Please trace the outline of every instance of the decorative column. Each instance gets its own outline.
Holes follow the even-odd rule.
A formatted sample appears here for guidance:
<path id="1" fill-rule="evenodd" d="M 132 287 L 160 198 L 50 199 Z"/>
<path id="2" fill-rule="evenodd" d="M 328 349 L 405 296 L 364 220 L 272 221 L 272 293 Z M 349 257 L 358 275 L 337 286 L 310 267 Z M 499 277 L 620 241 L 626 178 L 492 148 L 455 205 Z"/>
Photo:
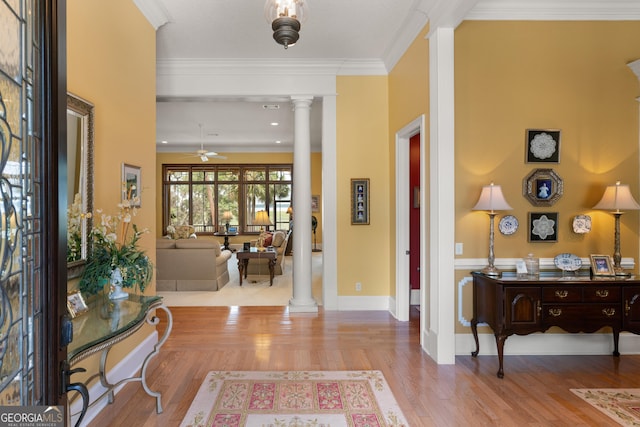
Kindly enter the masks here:
<path id="1" fill-rule="evenodd" d="M 302 97 L 292 97 L 294 108 L 294 129 L 293 196 L 294 228 L 293 251 L 293 295 L 289 303 L 289 312 L 318 312 L 318 307 L 312 296 L 312 275 L 311 266 L 312 244 L 311 207 L 311 164 L 310 133 L 310 108 L 313 98 L 309 96 Z"/>

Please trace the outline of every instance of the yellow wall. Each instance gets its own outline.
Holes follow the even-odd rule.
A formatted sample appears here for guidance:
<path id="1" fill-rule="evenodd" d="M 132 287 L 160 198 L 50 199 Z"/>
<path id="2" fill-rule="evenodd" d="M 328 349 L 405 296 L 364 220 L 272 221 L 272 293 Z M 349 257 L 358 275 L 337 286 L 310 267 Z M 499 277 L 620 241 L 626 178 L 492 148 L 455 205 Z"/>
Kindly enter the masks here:
<path id="1" fill-rule="evenodd" d="M 428 170 L 429 154 L 428 124 L 429 120 L 429 42 L 425 37 L 428 27 L 427 25 L 424 30 L 418 35 L 412 44 L 389 74 L 389 167 L 390 171 L 389 180 L 393 183 L 390 189 L 390 203 L 396 199 L 395 184 L 396 164 L 395 151 L 395 134 L 419 116 L 425 115 L 425 148 L 423 169 Z M 389 290 L 390 295 L 395 295 L 395 255 L 395 232 L 397 219 L 395 215 L 395 208 L 390 211 L 391 220 L 389 224 L 390 241 L 389 246 L 393 249 L 389 258 L 390 263 Z M 423 191 L 429 187 L 428 173 Z M 423 212 L 428 224 L 428 210 L 424 208 Z"/>
<path id="2" fill-rule="evenodd" d="M 155 31 L 131 0 L 94 1 L 80 0 L 67 0 L 67 52 L 68 90 L 94 104 L 95 108 L 94 187 L 94 207 L 104 209 L 105 213 L 116 213 L 120 201 L 122 162 L 142 167 L 142 207 L 134 221 L 141 228 L 147 227 L 151 232 L 139 241 L 151 258 L 155 259 L 155 150 Z M 108 360 L 115 364 L 151 332 L 151 328 L 145 328 L 135 336 L 113 349 Z M 97 360 L 93 358 L 82 363 L 95 372 L 97 368 Z M 149 287 L 148 293 L 155 293 L 155 280 Z"/>
<path id="3" fill-rule="evenodd" d="M 390 201 L 391 184 L 389 163 L 388 120 L 389 105 L 388 90 L 388 78 L 384 76 L 351 76 L 337 78 L 337 188 L 337 259 L 345 261 L 338 263 L 338 296 L 355 295 L 362 296 L 389 295 L 390 258 L 391 252 L 389 227 L 390 213 L 394 206 Z M 370 225 L 351 225 L 351 204 L 350 183 L 352 178 L 370 178 Z M 362 283 L 362 292 L 355 292 L 355 282 Z"/>
<path id="4" fill-rule="evenodd" d="M 605 188 L 619 180 L 630 185 L 634 195 L 638 196 L 638 79 L 625 64 L 640 57 L 640 45 L 628 42 L 640 37 L 640 22 L 464 22 L 455 32 L 456 56 L 456 206 L 457 216 L 456 241 L 464 243 L 464 257 L 481 257 L 487 254 L 488 222 L 486 213 L 470 212 L 479 195 L 481 187 L 493 181 L 502 185 L 504 194 L 521 226 L 513 236 L 496 235 L 496 257 L 522 257 L 531 252 L 542 257 L 552 257 L 562 252 L 571 252 L 583 257 L 593 253 L 612 253 L 613 218 L 610 214 L 593 211 Z M 553 168 L 564 181 L 564 195 L 553 207 L 534 207 L 522 195 L 522 180 L 535 168 Z M 561 129 L 560 164 L 525 164 L 525 132 L 527 128 Z M 558 243 L 527 243 L 527 212 L 559 212 Z M 622 221 L 622 240 L 623 256 L 638 257 L 638 213 L 631 212 L 624 215 Z M 572 219 L 577 214 L 590 214 L 593 220 L 593 231 L 588 234 L 574 234 L 571 227 Z"/>
<path id="5" fill-rule="evenodd" d="M 585 258 L 594 253 L 612 254 L 614 225 L 612 214 L 592 210 L 607 186 L 618 180 L 630 185 L 634 197 L 639 198 L 638 97 L 640 91 L 637 78 L 626 64 L 640 57 L 640 45 L 629 40 L 640 40 L 640 22 L 488 22 L 468 21 L 461 24 L 455 32 L 456 241 L 464 244 L 463 258 L 486 258 L 488 251 L 488 216 L 484 213 L 471 211 L 479 196 L 481 187 L 493 181 L 502 185 L 504 194 L 520 224 L 518 231 L 509 237 L 495 231 L 496 258 L 520 258 L 532 253 L 540 257 L 552 257 L 565 251 Z M 564 194 L 552 207 L 534 207 L 523 195 L 523 179 L 536 168 L 552 168 L 564 180 Z M 525 164 L 525 131 L 529 129 L 561 129 L 560 164 Z M 528 212 L 554 212 L 558 214 L 558 243 L 528 243 Z M 638 212 L 629 212 L 622 216 L 621 243 L 623 257 L 634 257 L 637 263 L 639 251 Z M 572 218 L 579 214 L 589 214 L 593 221 L 592 233 L 575 235 L 572 230 Z M 465 310 L 469 319 L 472 311 L 468 305 Z M 496 223 L 503 216 L 504 212 L 496 216 Z M 471 302 L 470 292 L 464 299 Z"/>
<path id="6" fill-rule="evenodd" d="M 156 162 L 156 193 L 158 196 L 156 202 L 156 232 L 159 237 L 165 234 L 162 229 L 162 164 L 176 164 L 193 163 L 193 157 L 189 157 L 191 153 L 157 153 Z M 241 164 L 264 163 L 293 163 L 293 153 L 229 153 L 225 152 L 224 154 L 227 158 L 223 160 L 210 160 L 210 164 Z M 321 153 L 311 153 L 311 193 L 314 195 L 322 195 L 322 162 Z M 322 242 L 322 211 L 313 213 L 318 220 L 318 227 L 316 230 L 316 241 L 319 246 Z M 240 236 L 229 238 L 231 244 L 237 243 L 239 244 L 247 240 L 246 237 Z M 320 198 L 320 207 L 322 207 L 322 198 Z M 311 225 L 311 220 L 309 220 L 309 228 Z"/>

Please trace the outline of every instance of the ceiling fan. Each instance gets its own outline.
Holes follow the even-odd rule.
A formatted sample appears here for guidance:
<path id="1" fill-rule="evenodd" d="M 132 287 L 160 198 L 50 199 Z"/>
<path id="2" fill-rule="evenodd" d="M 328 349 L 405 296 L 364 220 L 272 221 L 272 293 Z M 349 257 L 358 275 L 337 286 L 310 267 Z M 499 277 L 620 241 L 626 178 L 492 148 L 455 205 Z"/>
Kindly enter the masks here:
<path id="1" fill-rule="evenodd" d="M 201 144 L 201 149 L 197 150 L 195 154 L 195 156 L 199 157 L 200 158 L 202 162 L 207 162 L 210 158 L 225 159 L 228 157 L 220 155 L 216 152 L 212 151 L 208 151 L 203 148 L 203 144 Z"/>
<path id="2" fill-rule="evenodd" d="M 216 152 L 212 151 L 208 151 L 204 149 L 204 145 L 201 141 L 201 148 L 193 155 L 200 158 L 202 162 L 207 162 L 210 158 L 225 159 L 228 157 L 220 155 Z M 200 138 L 202 142 L 203 140 L 203 125 L 199 123 L 200 131 Z"/>

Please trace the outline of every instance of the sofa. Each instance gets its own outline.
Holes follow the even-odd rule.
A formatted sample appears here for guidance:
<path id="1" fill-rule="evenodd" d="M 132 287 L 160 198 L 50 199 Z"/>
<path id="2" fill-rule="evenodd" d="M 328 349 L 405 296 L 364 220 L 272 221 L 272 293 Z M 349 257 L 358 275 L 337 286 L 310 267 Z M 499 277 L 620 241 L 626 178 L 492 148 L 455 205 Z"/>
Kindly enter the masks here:
<path id="1" fill-rule="evenodd" d="M 277 253 L 276 263 L 274 267 L 274 275 L 282 275 L 283 271 L 285 255 L 285 250 L 287 246 L 291 231 L 278 230 L 272 233 L 267 233 L 267 237 L 264 246 L 273 246 Z M 268 264 L 269 260 L 265 258 L 260 259 L 252 259 L 248 262 L 247 269 L 247 275 L 268 275 L 269 273 Z M 254 246 L 257 244 L 257 240 L 253 240 L 250 245 Z"/>
<path id="2" fill-rule="evenodd" d="M 232 254 L 230 250 L 222 250 L 218 241 L 203 239 L 157 239 L 156 248 L 156 291 L 217 291 L 229 282 L 229 273 L 227 263 Z"/>

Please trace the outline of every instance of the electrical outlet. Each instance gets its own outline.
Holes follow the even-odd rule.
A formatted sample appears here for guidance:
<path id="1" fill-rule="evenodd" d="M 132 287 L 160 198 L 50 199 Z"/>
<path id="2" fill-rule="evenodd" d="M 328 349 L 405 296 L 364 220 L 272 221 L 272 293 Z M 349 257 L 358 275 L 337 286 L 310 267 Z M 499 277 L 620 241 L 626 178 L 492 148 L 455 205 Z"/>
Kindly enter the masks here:
<path id="1" fill-rule="evenodd" d="M 362 286 L 361 282 L 356 282 L 355 286 L 355 290 L 357 291 L 361 291 L 362 290 Z"/>

